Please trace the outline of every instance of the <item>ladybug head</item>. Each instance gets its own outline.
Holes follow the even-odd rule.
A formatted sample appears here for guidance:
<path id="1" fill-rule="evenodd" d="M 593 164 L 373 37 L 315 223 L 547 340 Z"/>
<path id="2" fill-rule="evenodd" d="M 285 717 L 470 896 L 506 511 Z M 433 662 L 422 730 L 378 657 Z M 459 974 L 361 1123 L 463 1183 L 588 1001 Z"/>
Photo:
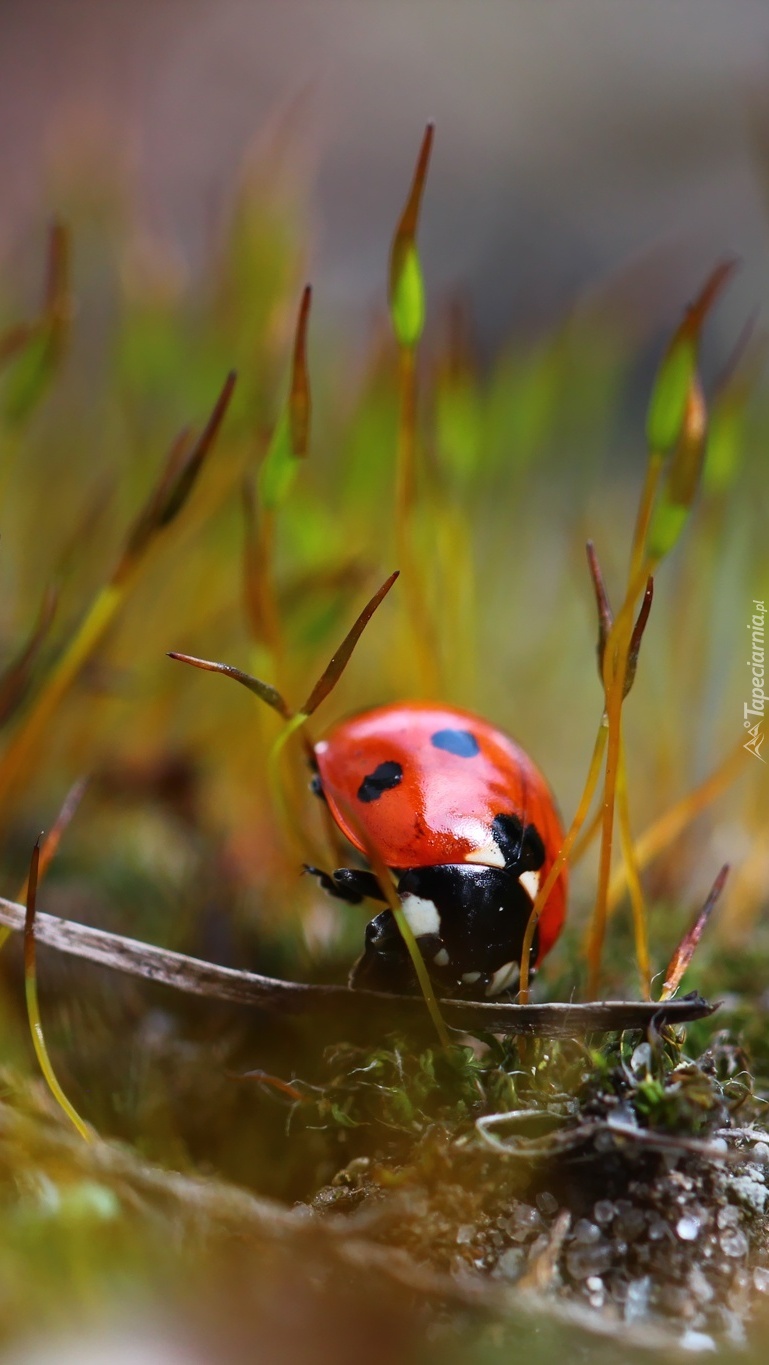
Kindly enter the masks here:
<path id="1" fill-rule="evenodd" d="M 431 973 L 445 987 L 477 995 L 494 995 L 516 984 L 523 940 L 532 907 L 532 897 L 518 870 L 467 864 L 410 868 L 399 878 L 398 891 L 404 912 Z M 536 933 L 533 948 L 534 961 L 539 951 Z"/>

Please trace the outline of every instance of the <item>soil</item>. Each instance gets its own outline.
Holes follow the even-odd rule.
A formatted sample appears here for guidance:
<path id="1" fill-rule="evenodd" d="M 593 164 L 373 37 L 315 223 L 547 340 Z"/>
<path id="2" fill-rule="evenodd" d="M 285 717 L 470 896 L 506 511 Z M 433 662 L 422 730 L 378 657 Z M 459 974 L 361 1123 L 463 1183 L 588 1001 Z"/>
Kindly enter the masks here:
<path id="1" fill-rule="evenodd" d="M 586 1070 L 572 1099 L 553 1091 L 553 1069 L 573 1071 L 576 1057 L 560 1054 L 532 1067 L 537 1093 L 518 1094 L 526 1103 L 506 1112 L 413 1120 L 411 1146 L 391 1128 L 378 1151 L 356 1156 L 310 1202 L 316 1211 L 362 1215 L 375 1210 L 381 1241 L 462 1285 L 476 1280 L 545 1293 L 555 1305 L 577 1305 L 616 1329 L 665 1327 L 685 1347 L 707 1349 L 722 1341 L 741 1346 L 754 1303 L 769 1295 L 769 1133 L 759 1123 L 760 1104 L 745 1088 L 739 1051 L 724 1036 L 696 1064 L 671 1048 L 664 1056 L 645 1043 L 591 1073 Z M 411 1076 L 403 1078 L 405 1092 L 414 1089 Z"/>

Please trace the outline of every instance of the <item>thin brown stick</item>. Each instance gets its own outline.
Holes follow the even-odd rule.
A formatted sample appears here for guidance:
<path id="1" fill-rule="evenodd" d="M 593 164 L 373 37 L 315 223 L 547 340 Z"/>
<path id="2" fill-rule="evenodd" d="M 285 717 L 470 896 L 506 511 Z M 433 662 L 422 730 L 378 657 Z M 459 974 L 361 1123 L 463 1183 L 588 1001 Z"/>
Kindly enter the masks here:
<path id="1" fill-rule="evenodd" d="M 423 1026 L 425 1013 L 422 995 L 407 996 L 353 989 L 343 986 L 294 983 L 225 967 L 40 912 L 36 917 L 35 936 L 38 944 L 191 994 L 289 1015 L 325 1015 L 344 1025 L 346 1032 L 369 1027 L 373 1018 L 403 1029 Z M 518 1035 L 558 1037 L 647 1028 L 653 1021 L 657 1027 L 708 1016 L 716 1009 L 699 995 L 666 1002 L 607 1001 L 581 1004 L 568 1002 L 527 1005 L 450 1000 L 439 1001 L 446 1023 L 463 1031 L 487 1030 Z M 0 898 L 0 921 L 16 931 L 24 930 L 25 907 Z"/>

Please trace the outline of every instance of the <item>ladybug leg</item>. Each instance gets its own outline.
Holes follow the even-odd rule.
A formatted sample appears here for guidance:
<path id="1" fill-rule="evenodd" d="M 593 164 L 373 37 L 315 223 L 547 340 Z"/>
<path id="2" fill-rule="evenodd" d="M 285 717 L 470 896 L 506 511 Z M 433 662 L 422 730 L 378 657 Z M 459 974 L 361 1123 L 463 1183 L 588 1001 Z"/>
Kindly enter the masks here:
<path id="1" fill-rule="evenodd" d="M 386 900 L 374 874 L 363 869 L 345 868 L 338 869 L 330 874 L 314 866 L 304 865 L 304 871 L 316 877 L 323 890 L 332 896 L 351 904 L 358 904 L 364 899 L 368 898 L 382 901 Z"/>

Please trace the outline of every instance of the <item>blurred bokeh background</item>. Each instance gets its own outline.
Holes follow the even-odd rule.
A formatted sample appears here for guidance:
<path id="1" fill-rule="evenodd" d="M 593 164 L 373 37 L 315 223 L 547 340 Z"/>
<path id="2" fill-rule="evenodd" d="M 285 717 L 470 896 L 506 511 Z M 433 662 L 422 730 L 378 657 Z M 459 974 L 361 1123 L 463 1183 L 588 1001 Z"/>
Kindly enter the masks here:
<path id="1" fill-rule="evenodd" d="M 233 179 L 255 140 L 284 136 L 303 157 L 295 176 L 312 209 L 313 259 L 325 306 L 358 315 L 371 305 L 403 179 L 403 154 L 428 116 L 439 126 L 424 241 L 429 278 L 437 289 L 459 286 L 469 291 L 484 338 L 496 345 L 523 321 L 551 319 L 583 289 L 655 249 L 687 266 L 667 279 L 666 297 L 684 296 L 704 265 L 726 249 L 745 258 L 741 290 L 757 301 L 766 278 L 765 177 L 759 138 L 769 62 L 769 15 L 761 0 L 654 0 L 642 5 L 604 0 L 487 0 L 480 15 L 467 0 L 394 0 L 390 3 L 298 0 L 112 0 L 5 0 L 0 15 L 0 176 L 3 188 L 0 240 L 6 247 L 38 221 L 41 192 L 50 193 L 52 170 L 78 139 L 95 141 L 113 164 L 123 158 L 133 172 L 142 219 L 177 248 L 184 267 L 197 272 L 216 237 Z"/>
<path id="2" fill-rule="evenodd" d="M 727 961 L 737 965 L 731 986 L 766 1004 L 767 769 L 740 749 L 748 677 L 744 640 L 755 600 L 769 597 L 766 452 L 769 421 L 763 359 L 768 277 L 769 10 L 762 0 L 306 0 L 1 0 L 0 9 L 0 647 L 3 668 L 0 839 L 2 893 L 17 896 L 39 828 L 49 828 L 73 781 L 91 779 L 42 891 L 40 908 L 229 964 L 292 977 L 342 981 L 361 944 L 364 914 L 331 904 L 298 870 L 304 857 L 331 859 L 298 756 L 292 772 L 293 832 L 282 827 L 267 769 L 279 722 L 233 684 L 170 664 L 168 649 L 225 660 L 279 682 L 297 705 L 401 550 L 392 506 L 399 405 L 397 356 L 386 308 L 387 255 L 427 118 L 438 126 L 418 237 L 429 306 L 419 370 L 419 498 L 415 537 L 437 641 L 434 691 L 511 729 L 544 768 L 568 820 L 580 794 L 602 707 L 584 540 L 595 538 L 615 606 L 621 598 L 645 456 L 644 415 L 657 362 L 685 307 L 720 258 L 741 261 L 706 330 L 702 372 L 714 422 L 702 494 L 681 543 L 663 566 L 626 723 L 632 830 L 646 831 L 714 773 L 712 796 L 643 867 L 655 971 L 659 970 L 723 861 L 735 866 L 719 918 L 690 981 L 721 995 Z M 289 1145 L 276 1096 L 232 1082 L 248 1066 L 315 1075 L 320 1040 L 267 1021 L 169 998 L 169 993 L 41 952 L 41 986 L 50 1049 L 68 1091 L 89 1121 L 168 1165 L 217 1173 L 284 1198 L 304 1196 L 336 1169 L 325 1136 Z M 372 623 L 313 733 L 350 710 L 427 691 L 399 583 Z M 315 285 L 308 346 L 314 408 L 309 456 L 268 526 L 252 498 L 285 397 L 299 295 L 308 277 Z M 181 428 L 200 430 L 231 367 L 240 378 L 221 432 L 186 506 L 140 550 L 114 596 L 114 569 Z M 17 948 L 0 959 L 3 1081 L 36 1115 L 43 1106 L 27 1036 Z M 564 998 L 584 985 L 583 940 L 596 885 L 591 853 L 576 870 L 569 932 L 542 975 L 540 994 Z M 9 1274 L 38 1256 L 49 1229 L 34 1161 L 5 1255 Z M 627 900 L 618 886 L 603 986 L 615 994 L 638 992 Z M 261 544 L 281 623 L 278 646 L 253 601 Z M 41 1289 L 53 1297 L 72 1248 L 66 1224 Z M 14 1207 L 17 1173 L 12 1143 L 0 1168 L 0 1194 Z M 22 1293 L 6 1309 L 9 1332 L 36 1312 Z M 104 1273 L 124 1274 L 126 1249 L 119 1239 Z M 93 1269 L 85 1239 L 74 1262 L 82 1282 Z M 65 225 L 52 261 L 50 220 Z"/>

